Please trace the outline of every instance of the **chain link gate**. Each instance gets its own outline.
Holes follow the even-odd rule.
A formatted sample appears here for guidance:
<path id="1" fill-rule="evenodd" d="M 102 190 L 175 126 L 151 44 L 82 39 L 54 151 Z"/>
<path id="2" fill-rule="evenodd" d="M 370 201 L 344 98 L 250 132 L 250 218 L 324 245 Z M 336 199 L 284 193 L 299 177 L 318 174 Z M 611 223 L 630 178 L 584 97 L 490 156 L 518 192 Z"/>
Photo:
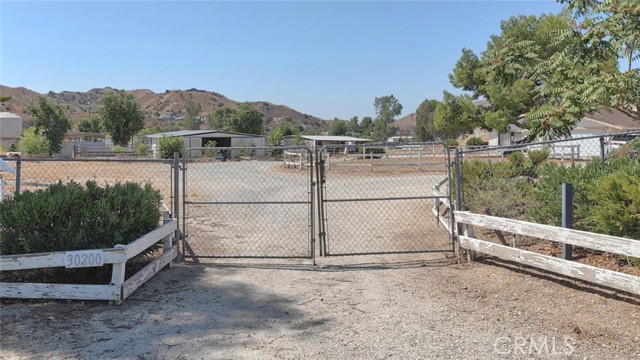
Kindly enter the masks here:
<path id="1" fill-rule="evenodd" d="M 209 148 L 189 148 L 183 156 L 183 240 L 182 253 L 185 259 L 214 258 L 314 258 L 314 190 L 312 153 L 304 147 L 221 147 Z"/>
<path id="2" fill-rule="evenodd" d="M 402 145 L 384 144 L 325 146 L 317 154 L 317 170 L 319 207 L 320 253 L 324 256 L 405 253 L 453 251 L 453 236 L 448 230 L 453 228 L 453 220 L 450 213 L 444 223 L 448 228 L 440 225 L 441 217 L 434 214 L 441 204 L 451 204 L 451 191 L 448 186 L 450 177 L 449 154 L 447 146 L 440 143 L 413 143 Z M 448 188 L 443 195 L 437 192 L 445 182 Z"/>

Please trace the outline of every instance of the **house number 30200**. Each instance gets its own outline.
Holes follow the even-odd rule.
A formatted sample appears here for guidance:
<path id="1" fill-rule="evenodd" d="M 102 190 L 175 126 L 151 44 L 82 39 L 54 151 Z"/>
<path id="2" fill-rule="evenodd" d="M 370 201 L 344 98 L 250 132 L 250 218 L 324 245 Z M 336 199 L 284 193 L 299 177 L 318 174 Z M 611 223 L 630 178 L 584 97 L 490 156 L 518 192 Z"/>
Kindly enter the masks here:
<path id="1" fill-rule="evenodd" d="M 101 266 L 104 264 L 104 257 L 102 251 L 96 250 L 91 250 L 87 251 L 77 251 L 65 252 L 64 257 L 64 266 L 67 268 L 94 267 Z"/>

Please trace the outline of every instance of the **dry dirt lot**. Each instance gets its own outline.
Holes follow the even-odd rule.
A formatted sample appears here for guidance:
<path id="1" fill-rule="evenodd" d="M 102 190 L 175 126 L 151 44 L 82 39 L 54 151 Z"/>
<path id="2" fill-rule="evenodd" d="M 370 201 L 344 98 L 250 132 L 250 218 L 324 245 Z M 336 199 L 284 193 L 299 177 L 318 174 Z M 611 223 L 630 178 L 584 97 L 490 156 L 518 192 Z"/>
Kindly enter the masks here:
<path id="1" fill-rule="evenodd" d="M 118 307 L 99 302 L 70 302 L 62 301 L 6 302 L 0 306 L 0 359 L 268 359 L 335 358 L 379 359 L 386 358 L 419 359 L 640 359 L 640 298 L 488 259 L 470 265 L 450 259 L 441 254 L 424 255 L 339 258 L 323 259 L 317 267 L 305 262 L 249 262 L 201 265 L 178 265 L 159 274 Z"/>

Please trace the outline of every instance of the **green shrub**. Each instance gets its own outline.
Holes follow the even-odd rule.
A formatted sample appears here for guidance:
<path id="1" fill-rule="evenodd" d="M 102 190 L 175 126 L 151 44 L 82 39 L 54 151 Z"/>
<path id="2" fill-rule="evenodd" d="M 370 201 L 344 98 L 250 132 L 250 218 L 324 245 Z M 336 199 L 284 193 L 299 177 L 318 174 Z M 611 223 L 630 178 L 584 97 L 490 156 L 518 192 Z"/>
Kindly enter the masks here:
<path id="1" fill-rule="evenodd" d="M 385 148 L 383 147 L 359 147 L 358 149 L 358 153 L 363 155 L 366 150 L 366 154 L 384 154 L 385 152 Z"/>
<path id="2" fill-rule="evenodd" d="M 141 156 L 143 156 L 147 155 L 148 151 L 147 145 L 143 142 L 140 141 L 136 143 L 136 153 Z"/>
<path id="3" fill-rule="evenodd" d="M 632 174 L 622 171 L 617 171 L 606 176 L 600 178 L 588 187 L 588 192 L 587 197 L 592 205 L 590 209 L 589 220 L 593 227 L 594 232 L 635 239 L 640 239 L 640 174 Z"/>
<path id="4" fill-rule="evenodd" d="M 483 141 L 480 137 L 472 137 L 466 140 L 466 145 L 469 146 L 484 146 L 488 145 L 488 142 Z"/>
<path id="5" fill-rule="evenodd" d="M 548 160 L 550 152 L 546 149 L 541 149 L 539 150 L 529 150 L 527 156 L 528 154 L 528 159 L 530 162 L 532 166 L 536 167 L 541 164 Z"/>
<path id="6" fill-rule="evenodd" d="M 127 244 L 157 227 L 160 216 L 159 204 L 161 198 L 159 192 L 148 184 L 144 186 L 134 183 L 120 183 L 110 186 L 100 187 L 94 182 L 88 181 L 85 186 L 73 182 L 55 184 L 46 189 L 33 192 L 25 191 L 0 203 L 0 251 L 1 255 L 101 248 L 110 248 L 117 244 Z"/>
<path id="7" fill-rule="evenodd" d="M 455 139 L 446 139 L 445 142 L 446 145 L 451 148 L 454 148 L 459 146 L 459 142 Z"/>
<path id="8" fill-rule="evenodd" d="M 204 146 L 205 148 L 209 148 L 203 152 L 206 157 L 210 157 L 212 158 L 218 154 L 219 153 L 219 149 L 215 149 L 217 145 L 216 141 L 209 140 Z"/>
<path id="9" fill-rule="evenodd" d="M 113 147 L 112 145 L 112 151 L 117 154 L 123 152 L 123 147 L 118 145 L 114 145 Z"/>
<path id="10" fill-rule="evenodd" d="M 174 153 L 177 152 L 182 156 L 185 150 L 184 142 L 182 138 L 177 136 L 164 136 L 159 139 L 158 144 L 158 153 L 160 158 L 165 159 L 170 159 L 174 157 Z"/>
<path id="11" fill-rule="evenodd" d="M 25 154 L 35 155 L 39 155 L 48 154 L 49 150 L 49 144 L 45 137 L 40 134 L 37 134 L 35 127 L 31 127 L 24 130 L 17 144 L 17 150 Z"/>
<path id="12" fill-rule="evenodd" d="M 253 141 L 248 143 L 242 143 L 237 147 L 241 148 L 237 150 L 238 157 L 239 156 L 247 156 L 245 157 L 254 156 L 256 153 L 256 145 Z"/>

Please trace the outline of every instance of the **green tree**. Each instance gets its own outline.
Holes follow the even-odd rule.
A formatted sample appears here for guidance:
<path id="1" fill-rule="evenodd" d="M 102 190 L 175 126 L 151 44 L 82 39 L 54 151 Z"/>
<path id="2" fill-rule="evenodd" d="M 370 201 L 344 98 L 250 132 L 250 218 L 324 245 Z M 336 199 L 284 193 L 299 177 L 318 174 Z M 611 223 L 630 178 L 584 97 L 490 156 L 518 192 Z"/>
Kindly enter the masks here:
<path id="1" fill-rule="evenodd" d="M 185 147 L 183 138 L 178 136 L 162 136 L 158 141 L 158 153 L 160 158 L 165 159 L 170 159 L 174 157 L 174 153 L 177 152 L 182 156 L 185 151 Z"/>
<path id="2" fill-rule="evenodd" d="M 373 125 L 373 121 L 372 117 L 366 116 L 367 117 L 363 117 L 360 125 L 361 131 L 364 136 L 370 136 L 372 131 Z"/>
<path id="3" fill-rule="evenodd" d="M 201 110 L 201 105 L 198 103 L 191 100 L 188 100 L 185 105 L 185 116 L 182 122 L 182 126 L 190 130 L 197 130 L 200 128 L 200 124 L 198 120 L 198 116 Z"/>
<path id="4" fill-rule="evenodd" d="M 95 133 L 102 133 L 103 131 L 102 125 L 99 117 L 94 115 L 88 115 L 81 118 L 76 125 L 77 130 L 82 132 Z"/>
<path id="5" fill-rule="evenodd" d="M 42 135 L 38 134 L 36 128 L 32 126 L 24 130 L 23 131 L 20 138 L 17 143 L 17 147 L 18 151 L 26 154 L 37 155 L 43 155 L 49 153 L 49 144 L 46 138 Z"/>
<path id="6" fill-rule="evenodd" d="M 134 135 L 144 128 L 144 114 L 141 110 L 139 105 L 135 100 L 132 94 L 121 91 L 106 93 L 100 100 L 98 104 L 98 108 L 103 127 L 111 136 L 113 143 L 117 145 L 126 146 Z"/>
<path id="7" fill-rule="evenodd" d="M 36 119 L 34 124 L 37 133 L 42 133 L 47 140 L 49 148 L 48 151 L 49 155 L 62 151 L 62 144 L 65 134 L 72 127 L 69 119 L 64 113 L 60 106 L 51 102 L 42 96 L 39 96 L 35 102 L 31 102 L 27 104 L 26 113 Z"/>
<path id="8" fill-rule="evenodd" d="M 234 112 L 231 118 L 231 124 L 229 131 L 251 134 L 262 135 L 264 132 L 264 115 L 248 104 L 241 104 Z"/>
<path id="9" fill-rule="evenodd" d="M 551 81 L 551 74 L 539 67 L 576 40 L 567 38 L 556 40 L 552 34 L 571 29 L 571 23 L 566 15 L 521 16 L 512 17 L 501 22 L 501 34 L 491 36 L 486 49 L 479 58 L 470 50 L 464 49 L 450 76 L 451 83 L 456 87 L 472 92 L 472 99 L 483 97 L 488 100 L 488 106 L 480 108 L 483 127 L 505 132 L 510 124 L 516 124 L 520 127 L 530 129 L 530 136 L 543 135 L 560 136 L 567 133 L 574 120 L 567 117 L 560 119 L 549 126 L 539 126 L 546 120 L 541 117 L 530 116 L 538 110 L 556 102 L 565 95 L 558 93 L 541 92 L 540 89 Z M 525 114 L 527 121 L 520 121 Z"/>
<path id="10" fill-rule="evenodd" d="M 267 141 L 269 146 L 282 146 L 284 138 L 288 136 L 299 135 L 298 129 L 285 122 L 281 122 L 270 131 L 268 137 Z"/>
<path id="11" fill-rule="evenodd" d="M 211 128 L 218 130 L 222 130 L 226 131 L 230 129 L 231 125 L 231 120 L 234 113 L 234 109 L 224 106 L 226 107 L 219 108 L 214 112 L 208 115 L 208 122 Z"/>
<path id="12" fill-rule="evenodd" d="M 331 125 L 329 132 L 329 135 L 338 136 L 342 135 L 346 135 L 348 131 L 349 123 L 346 121 L 341 120 L 336 117 L 332 122 Z"/>
<path id="13" fill-rule="evenodd" d="M 392 95 L 380 97 L 381 98 L 375 97 L 374 104 L 377 116 L 373 124 L 373 137 L 375 140 L 382 141 L 395 134 L 396 128 L 390 127 L 389 124 L 395 121 L 395 117 L 401 114 L 402 106 L 396 98 Z"/>
<path id="14" fill-rule="evenodd" d="M 413 130 L 414 134 L 413 137 L 418 141 L 432 141 L 438 139 L 438 132 L 435 127 L 434 122 L 435 111 L 439 102 L 436 100 L 432 100 L 426 99 L 421 103 L 416 111 L 416 125 Z"/>
<path id="15" fill-rule="evenodd" d="M 359 132 L 358 117 L 359 116 L 354 116 L 350 119 L 349 128 L 349 132 L 353 133 L 351 134 Z"/>
<path id="16" fill-rule="evenodd" d="M 457 96 L 445 91 L 443 95 L 443 102 L 436 104 L 433 118 L 433 122 L 435 129 L 441 132 L 447 138 L 456 138 L 464 133 L 468 133 L 480 125 L 481 119 L 478 108 L 474 106 L 469 95 L 463 95 Z"/>

